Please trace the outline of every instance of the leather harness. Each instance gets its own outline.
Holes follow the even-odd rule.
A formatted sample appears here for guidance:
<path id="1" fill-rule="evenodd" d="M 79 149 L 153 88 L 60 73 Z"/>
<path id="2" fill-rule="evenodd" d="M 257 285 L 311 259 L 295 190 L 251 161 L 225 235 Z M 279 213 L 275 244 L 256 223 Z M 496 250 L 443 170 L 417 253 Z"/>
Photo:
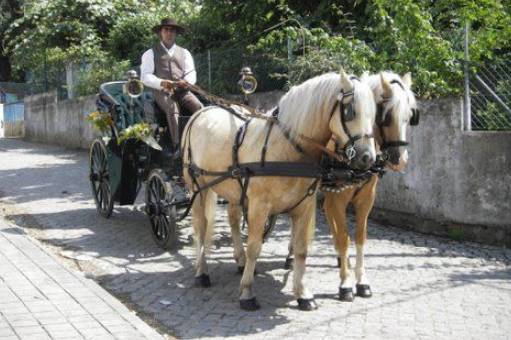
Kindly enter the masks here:
<path id="1" fill-rule="evenodd" d="M 239 204 L 242 206 L 245 223 L 247 219 L 247 190 L 251 178 L 255 176 L 268 176 L 291 177 L 309 178 L 313 179 L 304 196 L 295 204 L 280 213 L 286 213 L 294 209 L 307 198 L 315 194 L 320 179 L 326 175 L 327 169 L 306 153 L 287 128 L 278 119 L 279 112 L 278 107 L 272 112 L 271 116 L 257 115 L 245 115 L 239 112 L 229 105 L 219 105 L 220 106 L 244 121 L 236 133 L 232 149 L 232 164 L 226 171 L 213 171 L 202 169 L 193 163 L 193 158 L 190 139 L 192 126 L 201 113 L 194 116 L 190 122 L 186 131 L 188 158 L 184 166 L 187 170 L 193 184 L 193 193 L 189 205 L 184 213 L 179 217 L 179 221 L 187 216 L 196 197 L 204 191 L 228 179 L 236 179 L 240 185 L 241 191 Z M 259 162 L 239 163 L 238 151 L 243 143 L 249 124 L 253 118 L 262 118 L 267 120 L 268 124 Z M 278 126 L 285 137 L 295 149 L 299 153 L 309 158 L 311 162 L 298 162 L 266 161 L 266 154 L 268 147 L 268 141 L 274 125 Z M 343 148 L 336 148 L 336 152 L 343 152 L 335 159 L 346 162 L 347 167 L 355 154 L 354 145 L 356 141 L 362 138 L 373 138 L 373 135 L 352 135 L 346 124 L 344 98 L 353 96 L 353 92 L 344 92 L 342 89 L 330 114 L 330 120 L 338 106 L 340 110 L 341 124 L 349 140 Z M 216 178 L 201 186 L 196 179 L 201 176 L 215 176 Z M 314 140 L 301 135 L 297 136 L 310 142 L 314 142 Z M 354 107 L 349 108 L 354 111 Z M 323 146 L 323 151 L 327 149 Z"/>

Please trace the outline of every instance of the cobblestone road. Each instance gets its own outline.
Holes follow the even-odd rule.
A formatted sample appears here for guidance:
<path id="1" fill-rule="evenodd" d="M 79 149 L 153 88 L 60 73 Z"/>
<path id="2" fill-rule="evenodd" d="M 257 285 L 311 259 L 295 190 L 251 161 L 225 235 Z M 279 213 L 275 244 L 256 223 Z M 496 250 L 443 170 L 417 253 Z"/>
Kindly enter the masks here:
<path id="1" fill-rule="evenodd" d="M 289 237 L 286 219 L 280 219 L 272 238 L 263 246 L 255 286 L 262 309 L 256 312 L 244 312 L 239 309 L 237 300 L 239 279 L 233 259 L 225 211 L 221 206 L 217 214 L 217 227 L 210 265 L 213 287 L 205 289 L 193 288 L 193 269 L 194 253 L 187 219 L 182 224 L 181 247 L 177 253 L 171 254 L 158 250 L 151 238 L 148 220 L 138 208 L 116 207 L 112 219 L 106 220 L 97 215 L 91 198 L 87 176 L 87 154 L 82 151 L 72 151 L 10 139 L 0 139 L 0 213 L 23 226 L 28 233 L 45 242 L 69 264 L 77 267 L 136 310 L 154 325 L 180 338 L 218 337 L 255 338 L 293 338 L 448 339 L 507 339 L 511 333 L 511 250 L 451 241 L 370 223 L 366 260 L 366 266 L 374 295 L 371 299 L 357 299 L 351 304 L 336 300 L 339 281 L 335 255 L 323 216 L 319 213 L 317 232 L 308 260 L 306 281 L 316 297 L 320 309 L 312 312 L 298 312 L 291 290 L 292 273 L 282 269 Z"/>

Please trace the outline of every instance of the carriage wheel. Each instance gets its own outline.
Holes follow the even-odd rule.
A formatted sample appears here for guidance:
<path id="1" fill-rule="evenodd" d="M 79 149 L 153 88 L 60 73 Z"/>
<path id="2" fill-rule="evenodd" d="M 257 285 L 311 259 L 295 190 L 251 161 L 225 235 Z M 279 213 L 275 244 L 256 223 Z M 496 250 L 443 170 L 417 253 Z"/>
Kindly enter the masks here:
<path id="1" fill-rule="evenodd" d="M 149 217 L 152 229 L 152 234 L 155 241 L 159 247 L 166 250 L 170 250 L 174 249 L 177 243 L 176 212 L 176 208 L 170 204 L 172 201 L 172 189 L 170 184 L 164 180 L 164 173 L 160 170 L 153 170 L 149 176 L 146 185 L 146 212 Z"/>
<path id="2" fill-rule="evenodd" d="M 108 162 L 106 148 L 104 142 L 97 138 L 92 144 L 90 150 L 89 166 L 90 171 L 89 176 L 92 192 L 98 213 L 103 217 L 108 218 L 111 216 L 113 208 L 113 197 L 109 181 Z"/>

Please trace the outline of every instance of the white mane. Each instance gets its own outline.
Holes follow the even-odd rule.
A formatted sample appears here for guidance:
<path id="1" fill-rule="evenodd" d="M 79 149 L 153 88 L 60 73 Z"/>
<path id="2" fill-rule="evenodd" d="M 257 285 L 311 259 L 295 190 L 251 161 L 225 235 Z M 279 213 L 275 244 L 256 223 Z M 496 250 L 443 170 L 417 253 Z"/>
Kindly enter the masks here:
<path id="1" fill-rule="evenodd" d="M 328 73 L 323 75 L 315 77 L 306 81 L 300 85 L 292 87 L 279 101 L 279 118 L 284 125 L 290 128 L 291 132 L 304 134 L 310 137 L 327 129 L 331 113 L 336 101 L 337 97 L 341 90 L 341 76 L 337 73 Z M 367 112 L 365 105 L 373 105 L 374 101 L 369 91 L 364 91 L 362 86 L 356 86 L 357 81 L 355 79 L 355 91 L 354 95 L 357 112 Z"/>

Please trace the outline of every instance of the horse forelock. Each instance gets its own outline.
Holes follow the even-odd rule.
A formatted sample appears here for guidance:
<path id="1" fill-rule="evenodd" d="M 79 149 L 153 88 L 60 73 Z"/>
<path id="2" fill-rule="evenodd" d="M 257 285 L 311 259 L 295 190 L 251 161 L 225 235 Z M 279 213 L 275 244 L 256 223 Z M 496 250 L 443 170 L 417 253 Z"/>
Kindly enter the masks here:
<path id="1" fill-rule="evenodd" d="M 360 127 L 367 133 L 372 130 L 372 126 L 375 120 L 375 115 L 376 111 L 374 98 L 371 89 L 364 82 L 360 82 L 356 81 L 354 89 L 355 107 L 356 112 L 364 119 L 364 127 Z M 367 127 L 369 127 L 370 131 L 366 131 Z"/>
<path id="2" fill-rule="evenodd" d="M 401 121 L 409 118 L 410 112 L 410 108 L 415 106 L 415 98 L 412 91 L 404 85 L 399 75 L 390 71 L 384 71 L 383 74 L 386 80 L 390 82 L 393 90 L 392 93 L 393 93 L 392 97 L 387 99 L 386 107 L 393 109 L 387 113 L 392 114 L 394 119 Z M 361 79 L 367 82 L 373 91 L 375 96 L 376 102 L 380 103 L 384 100 L 383 95 L 383 88 L 381 82 L 380 74 L 374 74 Z"/>

